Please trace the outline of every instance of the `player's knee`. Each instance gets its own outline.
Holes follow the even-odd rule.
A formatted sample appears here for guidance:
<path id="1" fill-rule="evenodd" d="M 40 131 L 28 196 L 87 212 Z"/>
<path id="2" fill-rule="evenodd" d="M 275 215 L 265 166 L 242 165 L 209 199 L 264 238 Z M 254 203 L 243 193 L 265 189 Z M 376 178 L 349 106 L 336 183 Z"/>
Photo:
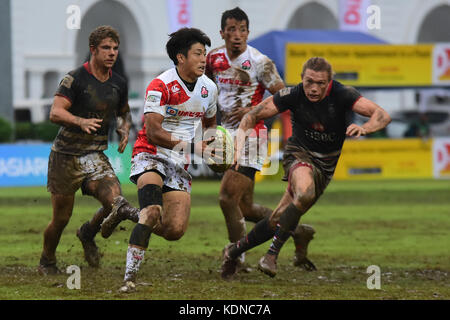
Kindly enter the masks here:
<path id="1" fill-rule="evenodd" d="M 314 202 L 315 200 L 315 192 L 314 188 L 309 187 L 301 190 L 298 190 L 295 194 L 294 201 L 293 201 L 295 206 L 300 209 L 303 208 L 307 208 L 311 206 Z"/>
<path id="2" fill-rule="evenodd" d="M 68 223 L 70 219 L 71 215 L 69 214 L 62 214 L 55 216 L 52 220 L 52 224 L 57 227 L 60 228 L 64 228 Z"/>
<path id="3" fill-rule="evenodd" d="M 139 223 L 144 224 L 151 227 L 155 226 L 157 222 L 161 215 L 162 207 L 159 205 L 151 205 L 144 208 L 140 211 L 139 218 Z"/>
<path id="4" fill-rule="evenodd" d="M 185 232 L 185 228 L 183 226 L 179 225 L 172 225 L 167 227 L 165 232 L 164 234 L 164 238 L 169 241 L 174 241 L 178 240 L 183 236 Z"/>
<path id="5" fill-rule="evenodd" d="M 237 205 L 238 203 L 236 196 L 229 192 L 225 191 L 221 191 L 219 195 L 219 203 L 222 209 L 225 208 L 227 208 L 234 205 Z"/>

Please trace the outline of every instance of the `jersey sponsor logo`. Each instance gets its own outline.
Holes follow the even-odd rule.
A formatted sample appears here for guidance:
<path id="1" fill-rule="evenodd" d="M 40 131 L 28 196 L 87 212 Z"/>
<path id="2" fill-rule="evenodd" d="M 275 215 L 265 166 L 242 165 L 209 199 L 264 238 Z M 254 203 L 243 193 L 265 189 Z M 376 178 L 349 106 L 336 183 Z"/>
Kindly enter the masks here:
<path id="1" fill-rule="evenodd" d="M 316 131 L 309 130 L 305 129 L 304 131 L 306 136 L 307 137 L 315 141 L 320 142 L 334 142 L 336 139 L 336 133 L 332 132 L 333 133 L 328 133 Z"/>
<path id="2" fill-rule="evenodd" d="M 201 91 L 201 97 L 203 98 L 207 98 L 208 96 L 208 91 L 206 87 L 204 86 L 202 86 Z"/>
<path id="3" fill-rule="evenodd" d="M 174 108 L 170 106 L 168 106 L 166 110 L 166 114 L 170 115 L 171 116 L 177 116 L 178 112 L 179 112 L 178 109 Z"/>
<path id="4" fill-rule="evenodd" d="M 190 117 L 199 118 L 203 117 L 204 113 L 205 112 L 200 112 L 184 111 L 178 111 L 178 116 Z"/>
<path id="5" fill-rule="evenodd" d="M 218 82 L 219 82 L 223 84 L 227 84 L 243 86 L 250 86 L 252 85 L 251 82 L 244 82 L 238 79 L 234 79 L 224 78 L 218 77 Z"/>
<path id="6" fill-rule="evenodd" d="M 178 109 L 171 106 L 168 106 L 166 110 L 166 114 L 170 115 L 169 116 L 188 117 L 197 118 L 201 118 L 204 116 L 204 112 L 195 112 L 191 111 L 179 110 Z"/>
<path id="7" fill-rule="evenodd" d="M 251 68 L 251 64 L 249 60 L 245 60 L 242 64 L 242 69 L 247 70 L 249 70 Z"/>

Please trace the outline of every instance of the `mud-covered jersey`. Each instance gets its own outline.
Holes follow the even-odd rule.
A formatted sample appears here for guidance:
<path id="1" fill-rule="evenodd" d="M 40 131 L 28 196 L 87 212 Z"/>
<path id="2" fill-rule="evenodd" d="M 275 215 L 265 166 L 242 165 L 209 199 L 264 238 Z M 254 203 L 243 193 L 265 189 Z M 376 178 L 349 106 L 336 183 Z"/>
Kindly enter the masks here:
<path id="1" fill-rule="evenodd" d="M 144 108 L 144 113 L 157 113 L 163 116 L 162 128 L 170 133 L 175 139 L 192 142 L 196 133 L 200 133 L 197 129 L 201 129 L 202 123 L 202 118 L 211 118 L 216 115 L 217 105 L 217 86 L 207 76 L 203 75 L 197 79 L 195 86 L 192 92 L 188 90 L 185 84 L 179 76 L 175 67 L 163 73 L 153 80 L 147 87 Z M 187 163 L 186 157 L 180 152 L 152 144 L 148 142 L 146 134 L 146 123 L 139 132 L 133 150 L 133 156 L 139 153 L 144 152 L 161 155 L 170 158 L 176 163 L 183 165 Z"/>
<path id="2" fill-rule="evenodd" d="M 299 145 L 307 150 L 314 152 L 317 157 L 339 156 L 341 150 L 346 136 L 346 130 L 353 106 L 362 95 L 352 87 L 342 85 L 339 81 L 332 80 L 329 85 L 325 98 L 318 102 L 312 102 L 306 97 L 302 82 L 296 86 L 283 89 L 275 94 L 273 100 L 280 113 L 291 109 L 292 135 L 291 142 Z"/>
<path id="3" fill-rule="evenodd" d="M 273 61 L 253 47 L 247 45 L 247 48 L 240 56 L 233 60 L 228 57 L 226 48 L 223 46 L 210 51 L 207 58 L 206 74 L 214 80 L 219 89 L 218 104 L 221 115 L 222 126 L 228 129 L 236 129 L 239 124 L 232 125 L 229 121 L 229 115 L 234 108 L 255 106 L 261 102 L 263 98 L 265 90 L 282 81 L 280 76 Z"/>
<path id="4" fill-rule="evenodd" d="M 111 70 L 109 79 L 104 82 L 99 81 L 90 71 L 89 63 L 87 62 L 80 67 L 66 74 L 60 83 L 55 95 L 64 97 L 72 103 L 68 111 L 74 115 L 83 118 L 93 118 L 102 119 L 101 126 L 96 132 L 89 134 L 82 131 L 80 127 L 76 126 L 71 127 L 61 126 L 52 146 L 52 151 L 74 155 L 82 155 L 94 152 L 106 150 L 108 146 L 108 136 L 110 120 L 119 114 L 119 110 L 128 102 L 128 90 L 126 80 Z"/>

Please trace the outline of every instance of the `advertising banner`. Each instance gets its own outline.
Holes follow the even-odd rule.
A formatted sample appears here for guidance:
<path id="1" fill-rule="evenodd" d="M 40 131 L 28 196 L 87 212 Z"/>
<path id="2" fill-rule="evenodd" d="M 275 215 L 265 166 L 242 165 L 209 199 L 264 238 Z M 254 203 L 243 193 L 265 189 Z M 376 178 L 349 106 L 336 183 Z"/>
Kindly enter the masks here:
<path id="1" fill-rule="evenodd" d="M 301 82 L 301 72 L 303 65 L 310 57 L 319 56 L 326 58 L 331 64 L 335 73 L 335 79 L 347 85 L 364 87 L 407 86 L 430 86 L 433 82 L 433 45 L 390 45 L 368 44 L 311 44 L 287 43 L 286 48 L 286 65 L 285 80 L 288 85 L 295 85 Z"/>
<path id="2" fill-rule="evenodd" d="M 334 176 L 335 180 L 380 179 L 403 179 L 426 178 L 432 178 L 433 174 L 432 162 L 432 152 L 433 144 L 431 139 L 425 140 L 417 138 L 409 139 L 382 139 L 346 140 Z"/>
<path id="3" fill-rule="evenodd" d="M 433 83 L 435 84 L 450 85 L 450 43 L 443 43 L 435 45 L 433 55 Z"/>
<path id="4" fill-rule="evenodd" d="M 192 22 L 191 13 L 192 12 L 191 5 L 191 0 L 167 0 L 167 5 L 168 15 L 170 26 L 169 24 L 170 29 L 169 29 L 171 33 L 176 31 L 184 27 L 191 27 Z"/>
<path id="5" fill-rule="evenodd" d="M 352 31 L 367 32 L 367 27 L 366 23 L 367 19 L 367 8 L 370 6 L 371 2 L 370 0 L 339 0 L 339 24 L 340 30 L 347 31 Z"/>
<path id="6" fill-rule="evenodd" d="M 51 144 L 2 144 L 0 147 L 0 187 L 9 186 L 31 186 L 46 185 L 47 181 L 48 158 L 51 150 Z"/>
<path id="7" fill-rule="evenodd" d="M 435 138 L 433 145 L 433 176 L 436 178 L 450 178 L 450 138 Z"/>
<path id="8" fill-rule="evenodd" d="M 51 149 L 51 144 L 43 144 L 0 144 L 0 187 L 15 186 L 46 186 L 47 182 L 48 159 Z M 111 143 L 105 153 L 107 156 L 121 183 L 130 183 L 129 176 L 131 164 L 130 163 L 132 148 L 131 144 L 127 146 L 123 154 L 120 154 L 117 150 L 117 144 Z"/>

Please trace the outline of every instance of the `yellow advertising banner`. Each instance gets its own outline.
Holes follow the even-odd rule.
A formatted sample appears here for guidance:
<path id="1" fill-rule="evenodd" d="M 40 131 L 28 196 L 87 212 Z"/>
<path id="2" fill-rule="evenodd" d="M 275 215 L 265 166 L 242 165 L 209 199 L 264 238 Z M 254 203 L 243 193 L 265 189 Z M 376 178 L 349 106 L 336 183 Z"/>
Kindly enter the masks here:
<path id="1" fill-rule="evenodd" d="M 310 44 L 288 43 L 286 47 L 285 80 L 288 85 L 295 85 L 301 82 L 301 72 L 303 64 L 311 57 L 318 56 L 326 58 L 331 64 L 335 73 L 335 79 L 347 85 L 368 87 L 373 86 L 427 86 L 433 83 L 433 45 L 391 45 L 369 44 Z"/>
<path id="2" fill-rule="evenodd" d="M 334 179 L 341 180 L 373 179 L 422 178 L 429 178 L 433 177 L 433 159 L 432 155 L 433 147 L 433 139 L 424 140 L 417 138 L 410 139 L 380 139 L 346 140 L 343 147 L 341 156 L 335 172 Z"/>

